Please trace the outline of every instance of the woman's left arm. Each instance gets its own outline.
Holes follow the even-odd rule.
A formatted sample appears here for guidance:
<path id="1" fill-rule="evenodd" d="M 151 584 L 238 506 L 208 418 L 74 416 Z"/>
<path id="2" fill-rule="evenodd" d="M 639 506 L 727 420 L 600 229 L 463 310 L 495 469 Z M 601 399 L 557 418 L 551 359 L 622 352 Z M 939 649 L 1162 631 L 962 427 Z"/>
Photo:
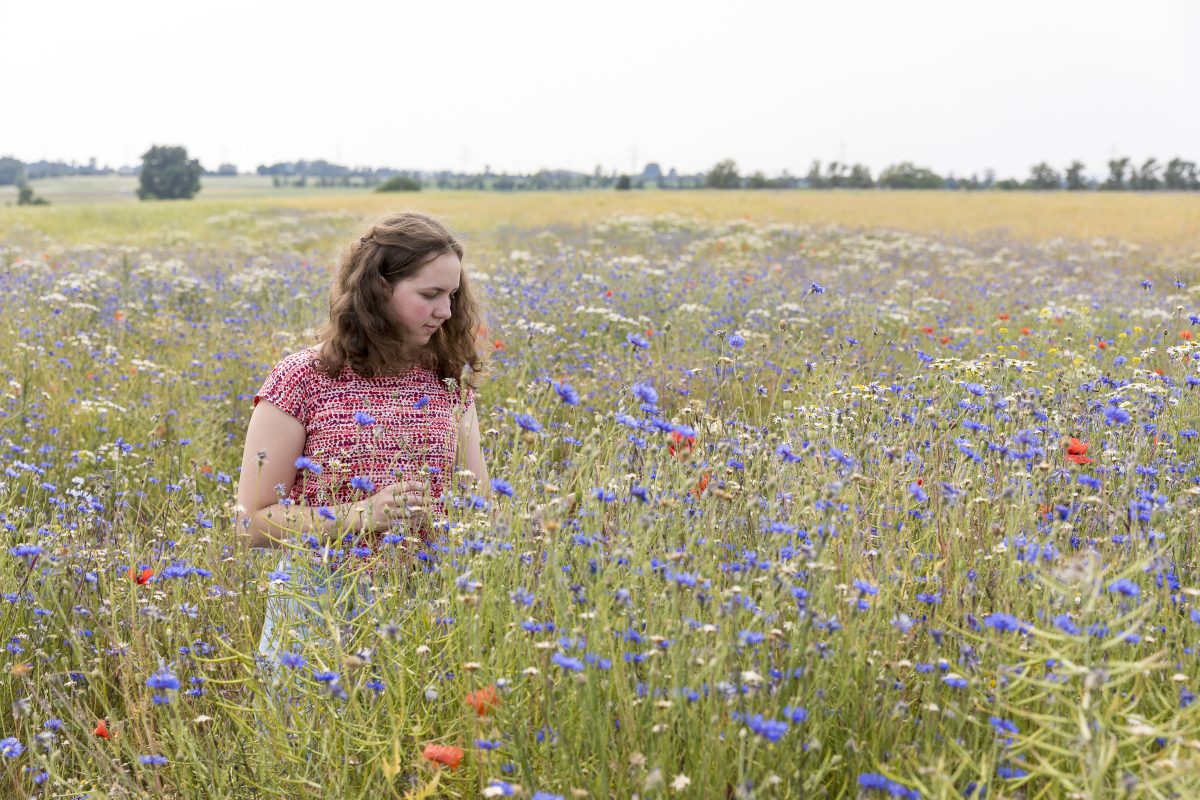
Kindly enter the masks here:
<path id="1" fill-rule="evenodd" d="M 490 494 L 490 486 L 488 474 L 481 447 L 481 437 L 479 421 L 476 411 L 476 404 L 472 404 L 463 414 L 459 422 L 457 453 L 457 461 L 474 474 L 478 481 L 477 491 L 484 496 Z"/>

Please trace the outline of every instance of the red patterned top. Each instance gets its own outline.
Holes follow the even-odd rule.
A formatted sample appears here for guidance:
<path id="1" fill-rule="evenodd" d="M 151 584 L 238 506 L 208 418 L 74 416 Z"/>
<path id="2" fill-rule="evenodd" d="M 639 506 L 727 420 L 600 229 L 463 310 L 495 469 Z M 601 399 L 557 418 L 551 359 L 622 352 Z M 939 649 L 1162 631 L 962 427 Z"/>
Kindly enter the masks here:
<path id="1" fill-rule="evenodd" d="M 274 367 L 253 400 L 254 404 L 265 399 L 303 423 L 307 435 L 302 455 L 320 466 L 321 475 L 298 468 L 290 495 L 294 502 L 312 507 L 351 502 L 373 493 L 350 486 L 352 478 L 366 478 L 378 489 L 402 480 L 429 481 L 433 498 L 440 498 L 453 474 L 459 418 L 474 403 L 474 394 L 468 386 L 461 398 L 447 387 L 432 370 L 416 367 L 400 375 L 364 379 L 347 365 L 335 381 L 315 368 L 316 350 L 311 348 L 287 356 Z"/>

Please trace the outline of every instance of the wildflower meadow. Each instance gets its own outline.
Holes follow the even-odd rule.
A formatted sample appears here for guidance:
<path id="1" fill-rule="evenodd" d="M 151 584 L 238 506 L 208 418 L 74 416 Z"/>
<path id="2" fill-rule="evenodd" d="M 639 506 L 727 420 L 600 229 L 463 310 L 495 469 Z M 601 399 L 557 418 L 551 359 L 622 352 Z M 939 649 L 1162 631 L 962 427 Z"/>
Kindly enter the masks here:
<path id="1" fill-rule="evenodd" d="M 57 239 L 15 227 L 0 233 L 4 340 L 0 345 L 0 636 L 6 647 L 0 682 L 0 796 L 18 798 L 636 797 L 689 798 L 1188 797 L 1200 792 L 1200 618 L 1196 534 L 1200 520 L 1200 262 L 1188 254 L 1104 240 L 967 236 L 666 214 L 611 216 L 583 224 L 509 226 L 468 236 L 465 269 L 488 306 L 478 404 L 490 487 L 455 474 L 447 518 L 424 543 L 398 525 L 377 554 L 349 537 L 331 548 L 297 535 L 283 552 L 246 549 L 234 524 L 234 494 L 251 399 L 276 360 L 307 345 L 326 312 L 332 252 L 311 245 L 355 234 L 358 215 L 262 207 L 210 217 L 188 234 L 135 243 Z M 315 608 L 314 624 L 291 632 L 278 666 L 256 654 L 268 596 L 301 599 Z"/>

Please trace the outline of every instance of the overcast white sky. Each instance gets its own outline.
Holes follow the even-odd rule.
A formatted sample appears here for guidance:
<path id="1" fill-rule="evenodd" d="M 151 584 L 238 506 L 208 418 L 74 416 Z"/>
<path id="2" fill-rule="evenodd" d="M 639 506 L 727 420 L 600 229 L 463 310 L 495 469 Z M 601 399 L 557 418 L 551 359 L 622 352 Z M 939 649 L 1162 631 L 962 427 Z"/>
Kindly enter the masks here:
<path id="1" fill-rule="evenodd" d="M 961 176 L 986 169 L 1024 178 L 1030 165 L 1045 158 L 1059 168 L 1078 157 L 1098 176 L 1111 155 L 1200 158 L 1200 3 L 1195 0 L 907 0 L 732 2 L 454 0 L 339 0 L 327 3 L 226 0 L 181 4 L 156 0 L 0 0 L 0 87 L 4 103 L 0 155 L 134 165 L 150 144 L 183 144 L 210 169 L 227 160 L 245 172 L 274 161 L 323 158 L 353 165 L 530 171 L 542 168 L 629 170 L 650 161 L 691 173 L 732 157 L 743 171 L 804 173 L 812 159 L 860 161 L 874 170 L 903 159 Z"/>

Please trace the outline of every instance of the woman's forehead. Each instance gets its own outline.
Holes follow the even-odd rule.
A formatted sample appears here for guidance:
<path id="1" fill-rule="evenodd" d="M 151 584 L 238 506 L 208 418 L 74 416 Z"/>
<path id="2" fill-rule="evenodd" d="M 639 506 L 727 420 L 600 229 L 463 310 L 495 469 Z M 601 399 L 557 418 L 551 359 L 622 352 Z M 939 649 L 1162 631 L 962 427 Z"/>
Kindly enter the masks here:
<path id="1" fill-rule="evenodd" d="M 416 273 L 411 280 L 424 286 L 437 286 L 441 288 L 457 288 L 461 280 L 461 262 L 457 255 L 450 253 L 440 255 L 427 263 Z"/>

